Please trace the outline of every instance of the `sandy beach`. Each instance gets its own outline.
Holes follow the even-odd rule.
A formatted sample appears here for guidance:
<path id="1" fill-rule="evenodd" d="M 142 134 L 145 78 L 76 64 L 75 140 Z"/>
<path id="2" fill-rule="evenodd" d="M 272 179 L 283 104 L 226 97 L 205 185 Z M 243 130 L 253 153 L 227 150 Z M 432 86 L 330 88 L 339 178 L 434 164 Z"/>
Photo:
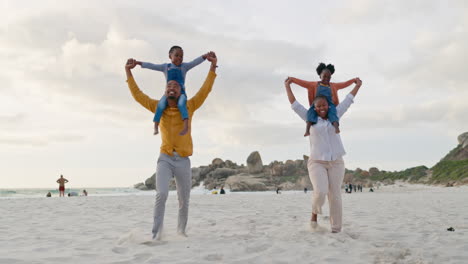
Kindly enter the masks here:
<path id="1" fill-rule="evenodd" d="M 150 241 L 154 200 L 154 191 L 145 195 L 32 198 L 0 199 L 0 263 L 199 263 L 468 263 L 468 187 L 449 188 L 421 186 L 395 185 L 380 188 L 371 194 L 366 189 L 363 193 L 343 194 L 344 216 L 343 233 L 331 234 L 328 219 L 328 204 L 324 208 L 326 213 L 318 218 L 323 229 L 313 232 L 308 228 L 311 209 L 311 193 L 295 192 L 285 192 L 279 195 L 271 192 L 255 193 L 230 193 L 226 195 L 192 194 L 187 238 L 176 235 L 177 196 L 171 192 L 167 205 L 163 241 L 154 242 Z M 454 232 L 446 231 L 453 226 Z"/>

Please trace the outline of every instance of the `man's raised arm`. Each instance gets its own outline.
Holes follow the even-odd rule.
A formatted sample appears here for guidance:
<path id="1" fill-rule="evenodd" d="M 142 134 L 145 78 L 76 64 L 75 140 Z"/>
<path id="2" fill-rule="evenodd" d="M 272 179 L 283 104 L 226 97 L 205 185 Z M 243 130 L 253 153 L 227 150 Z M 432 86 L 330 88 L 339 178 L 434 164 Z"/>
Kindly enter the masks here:
<path id="1" fill-rule="evenodd" d="M 207 55 L 207 60 L 211 62 L 211 64 L 209 72 L 202 86 L 195 96 L 192 97 L 188 102 L 188 106 L 194 110 L 192 111 L 194 111 L 200 107 L 204 102 L 208 95 L 210 93 L 216 77 L 217 59 L 216 55 L 214 52 L 210 52 L 208 56 Z"/>
<path id="2" fill-rule="evenodd" d="M 154 113 L 157 105 L 158 101 L 151 98 L 142 92 L 138 87 L 133 77 L 131 70 L 132 69 L 137 65 L 135 60 L 133 59 L 128 59 L 125 68 L 127 79 L 128 86 L 134 99 L 144 107 L 150 111 Z"/>

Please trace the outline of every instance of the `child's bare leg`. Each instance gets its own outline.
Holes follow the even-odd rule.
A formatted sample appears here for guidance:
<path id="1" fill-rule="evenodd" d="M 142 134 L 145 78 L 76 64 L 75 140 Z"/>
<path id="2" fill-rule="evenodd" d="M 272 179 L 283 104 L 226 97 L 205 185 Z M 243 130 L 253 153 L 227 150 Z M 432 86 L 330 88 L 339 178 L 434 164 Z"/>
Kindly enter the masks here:
<path id="1" fill-rule="evenodd" d="M 312 122 L 307 122 L 306 131 L 304 135 L 304 137 L 311 135 L 310 134 L 310 128 L 312 124 Z"/>
<path id="2" fill-rule="evenodd" d="M 154 135 L 157 135 L 159 132 L 158 127 L 159 129 L 159 123 L 158 122 L 154 122 Z"/>
<path id="3" fill-rule="evenodd" d="M 182 136 L 188 133 L 189 129 L 189 123 L 188 121 L 190 120 L 187 119 L 182 120 L 184 121 L 184 126 L 183 130 L 178 134 Z"/>
<path id="4" fill-rule="evenodd" d="M 340 133 L 339 124 L 338 122 L 333 122 L 332 124 L 335 128 L 335 131 L 338 135 Z"/>

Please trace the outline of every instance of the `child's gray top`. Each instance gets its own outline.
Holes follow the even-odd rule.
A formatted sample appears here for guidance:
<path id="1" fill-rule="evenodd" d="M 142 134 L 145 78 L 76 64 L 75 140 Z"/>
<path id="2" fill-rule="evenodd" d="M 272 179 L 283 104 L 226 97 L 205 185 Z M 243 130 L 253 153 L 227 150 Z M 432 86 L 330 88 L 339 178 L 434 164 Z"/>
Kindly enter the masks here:
<path id="1" fill-rule="evenodd" d="M 192 61 L 187 63 L 183 62 L 180 66 L 177 66 L 171 63 L 158 64 L 154 64 L 146 62 L 142 62 L 142 63 L 141 67 L 157 71 L 159 71 L 163 72 L 167 81 L 167 73 L 169 69 L 176 68 L 180 69 L 185 83 L 186 72 L 193 68 L 194 67 L 200 64 L 204 61 L 204 58 L 201 56 L 196 58 Z"/>

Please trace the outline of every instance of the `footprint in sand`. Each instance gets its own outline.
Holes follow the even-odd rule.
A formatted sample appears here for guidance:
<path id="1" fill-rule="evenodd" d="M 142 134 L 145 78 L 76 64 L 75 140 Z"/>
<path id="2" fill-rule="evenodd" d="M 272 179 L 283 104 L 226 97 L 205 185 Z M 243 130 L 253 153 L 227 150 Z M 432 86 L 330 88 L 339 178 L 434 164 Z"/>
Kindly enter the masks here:
<path id="1" fill-rule="evenodd" d="M 350 238 L 355 239 L 355 240 L 359 238 L 359 235 L 355 233 L 347 231 L 343 232 L 350 237 Z"/>
<path id="2" fill-rule="evenodd" d="M 152 256 L 151 254 L 145 253 L 141 253 L 139 254 L 135 254 L 134 257 L 133 261 L 137 263 L 141 263 L 146 261 L 150 259 Z"/>
<path id="3" fill-rule="evenodd" d="M 122 247 L 115 247 L 111 250 L 115 253 L 119 254 L 123 254 L 127 252 L 128 252 L 128 248 Z"/>
<path id="4" fill-rule="evenodd" d="M 313 223 L 311 222 L 307 224 L 307 229 L 311 231 L 311 232 L 318 233 L 322 234 L 330 232 L 326 228 L 316 223 Z"/>
<path id="5" fill-rule="evenodd" d="M 164 245 L 168 243 L 167 241 L 153 240 L 147 240 L 149 241 L 145 241 L 141 243 L 142 245 L 151 246 L 151 247 L 156 246 Z"/>
<path id="6" fill-rule="evenodd" d="M 205 256 L 204 259 L 210 261 L 222 261 L 223 257 L 222 255 L 218 254 L 212 254 Z"/>
<path id="7" fill-rule="evenodd" d="M 258 245 L 251 247 L 247 247 L 246 249 L 246 253 L 257 253 L 265 251 L 271 247 L 271 245 L 267 244 L 261 244 L 263 245 Z"/>

